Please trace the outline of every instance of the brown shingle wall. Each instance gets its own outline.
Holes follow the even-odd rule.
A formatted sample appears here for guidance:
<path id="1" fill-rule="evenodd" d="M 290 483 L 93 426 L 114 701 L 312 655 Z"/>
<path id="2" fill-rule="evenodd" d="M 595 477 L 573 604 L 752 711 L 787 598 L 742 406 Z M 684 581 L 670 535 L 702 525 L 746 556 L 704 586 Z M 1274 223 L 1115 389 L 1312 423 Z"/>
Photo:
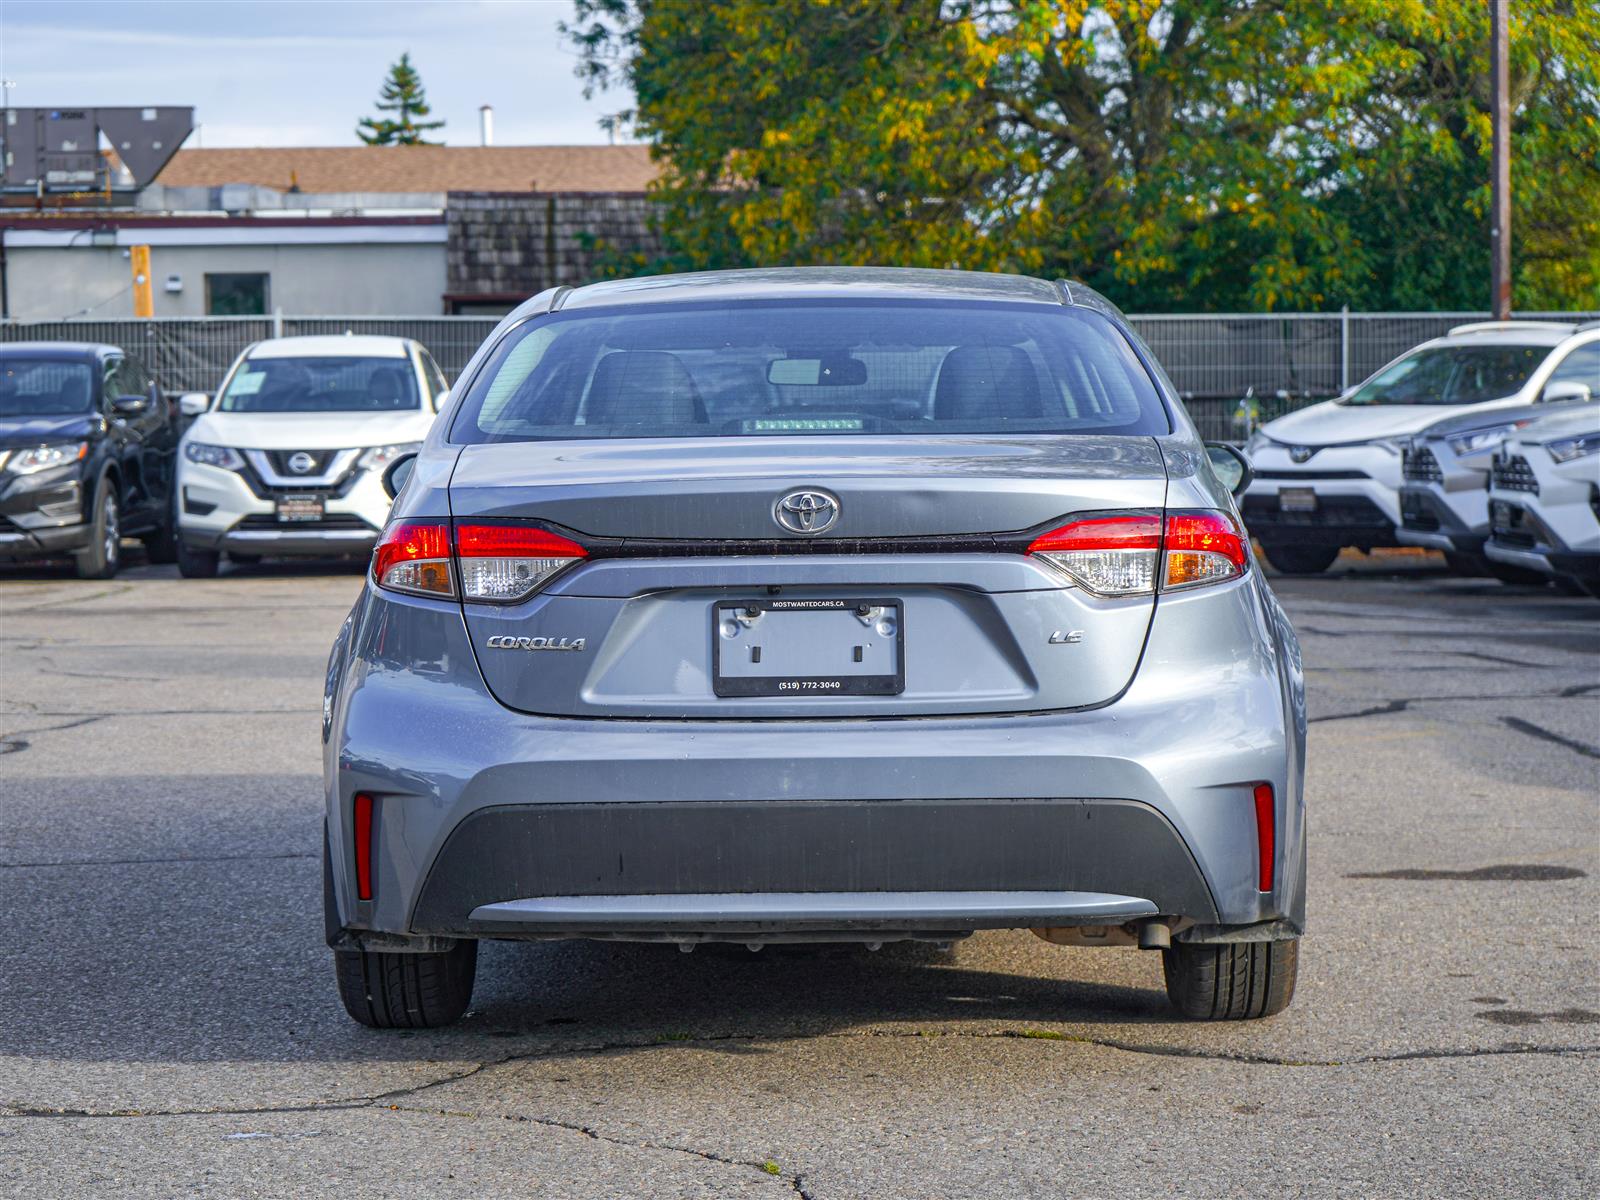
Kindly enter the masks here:
<path id="1" fill-rule="evenodd" d="M 578 285 L 596 277 L 596 265 L 606 249 L 649 256 L 659 251 L 659 243 L 649 226 L 650 202 L 643 193 L 554 193 L 535 195 L 453 192 L 446 208 L 448 235 L 447 287 L 451 297 L 530 295 L 555 284 Z"/>
<path id="2" fill-rule="evenodd" d="M 216 187 L 231 184 L 249 184 L 286 190 L 293 184 L 308 193 L 400 193 L 452 191 L 642 191 L 660 174 L 645 145 L 552 146 L 458 147 L 434 146 L 180 149 L 156 181 L 166 186 Z"/>

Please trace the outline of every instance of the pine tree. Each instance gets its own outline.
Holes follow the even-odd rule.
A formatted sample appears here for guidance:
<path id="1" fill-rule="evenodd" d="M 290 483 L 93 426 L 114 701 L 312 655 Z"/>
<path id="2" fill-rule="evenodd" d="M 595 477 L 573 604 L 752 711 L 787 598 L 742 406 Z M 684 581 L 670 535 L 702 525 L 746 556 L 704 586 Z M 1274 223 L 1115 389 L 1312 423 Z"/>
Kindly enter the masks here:
<path id="1" fill-rule="evenodd" d="M 369 145 L 413 145 L 436 144 L 425 141 L 423 133 L 444 127 L 445 121 L 418 121 L 431 113 L 419 74 L 411 64 L 407 51 L 391 68 L 380 90 L 380 98 L 375 107 L 382 113 L 397 114 L 394 118 L 383 116 L 363 118 L 356 132 L 363 142 Z"/>

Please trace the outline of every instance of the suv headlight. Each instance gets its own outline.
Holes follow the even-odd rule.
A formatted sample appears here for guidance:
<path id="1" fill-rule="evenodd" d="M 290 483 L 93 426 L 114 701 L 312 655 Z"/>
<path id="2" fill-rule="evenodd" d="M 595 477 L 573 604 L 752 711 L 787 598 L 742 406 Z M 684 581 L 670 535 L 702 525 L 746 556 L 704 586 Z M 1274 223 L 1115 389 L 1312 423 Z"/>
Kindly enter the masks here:
<path id="1" fill-rule="evenodd" d="M 357 462 L 358 468 L 364 470 L 383 470 L 396 459 L 406 454 L 420 452 L 422 442 L 412 442 L 370 447 L 364 451 Z"/>
<path id="2" fill-rule="evenodd" d="M 1546 443 L 1546 448 L 1555 463 L 1565 463 L 1582 457 L 1600 452 L 1600 433 L 1590 433 L 1571 438 L 1557 440 Z"/>
<path id="3" fill-rule="evenodd" d="M 184 450 L 185 456 L 189 461 L 199 464 L 237 471 L 245 465 L 242 457 L 233 448 L 197 442 L 190 442 L 185 444 Z"/>
<path id="4" fill-rule="evenodd" d="M 1446 441 L 1454 453 L 1459 456 L 1476 452 L 1495 445 L 1513 432 L 1525 426 L 1528 422 L 1520 421 L 1464 431 L 1448 437 Z"/>
<path id="5" fill-rule="evenodd" d="M 24 475 L 70 464 L 86 457 L 88 450 L 88 442 L 77 442 L 46 445 L 12 452 L 8 457 L 0 456 L 0 465 L 13 474 Z"/>

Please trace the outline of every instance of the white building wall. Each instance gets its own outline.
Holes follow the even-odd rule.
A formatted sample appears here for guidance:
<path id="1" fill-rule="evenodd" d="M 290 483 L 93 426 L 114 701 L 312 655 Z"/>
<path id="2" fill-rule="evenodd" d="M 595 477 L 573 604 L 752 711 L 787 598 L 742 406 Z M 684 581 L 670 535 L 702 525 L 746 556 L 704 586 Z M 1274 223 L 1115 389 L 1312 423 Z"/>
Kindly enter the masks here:
<path id="1" fill-rule="evenodd" d="M 270 306 L 290 315 L 438 315 L 444 311 L 442 297 L 446 289 L 446 247 L 442 238 L 433 243 L 256 245 L 160 245 L 152 237 L 151 262 L 156 316 L 205 316 L 206 273 L 268 273 Z M 10 315 L 18 321 L 58 320 L 92 308 L 92 317 L 132 317 L 131 273 L 126 244 L 138 239 L 134 230 L 124 230 L 121 246 L 15 246 L 8 237 L 4 266 Z M 167 276 L 180 275 L 182 292 L 166 292 Z"/>

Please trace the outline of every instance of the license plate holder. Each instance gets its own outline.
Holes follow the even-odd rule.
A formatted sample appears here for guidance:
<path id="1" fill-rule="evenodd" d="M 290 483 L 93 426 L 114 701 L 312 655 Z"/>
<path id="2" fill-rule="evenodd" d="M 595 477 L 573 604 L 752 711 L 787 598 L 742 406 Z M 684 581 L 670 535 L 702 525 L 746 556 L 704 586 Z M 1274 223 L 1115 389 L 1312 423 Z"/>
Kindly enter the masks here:
<path id="1" fill-rule="evenodd" d="M 1279 510 L 1285 512 L 1317 512 L 1319 507 L 1317 495 L 1312 488 L 1281 488 L 1278 494 Z"/>
<path id="2" fill-rule="evenodd" d="M 276 498 L 276 520 L 281 523 L 299 523 L 319 521 L 325 516 L 325 504 L 323 496 L 313 494 L 309 495 L 283 495 Z"/>
<path id="3" fill-rule="evenodd" d="M 870 696 L 898 695 L 904 691 L 904 625 L 902 601 L 891 598 L 767 598 L 716 602 L 713 612 L 712 692 L 719 697 L 783 697 Z"/>

